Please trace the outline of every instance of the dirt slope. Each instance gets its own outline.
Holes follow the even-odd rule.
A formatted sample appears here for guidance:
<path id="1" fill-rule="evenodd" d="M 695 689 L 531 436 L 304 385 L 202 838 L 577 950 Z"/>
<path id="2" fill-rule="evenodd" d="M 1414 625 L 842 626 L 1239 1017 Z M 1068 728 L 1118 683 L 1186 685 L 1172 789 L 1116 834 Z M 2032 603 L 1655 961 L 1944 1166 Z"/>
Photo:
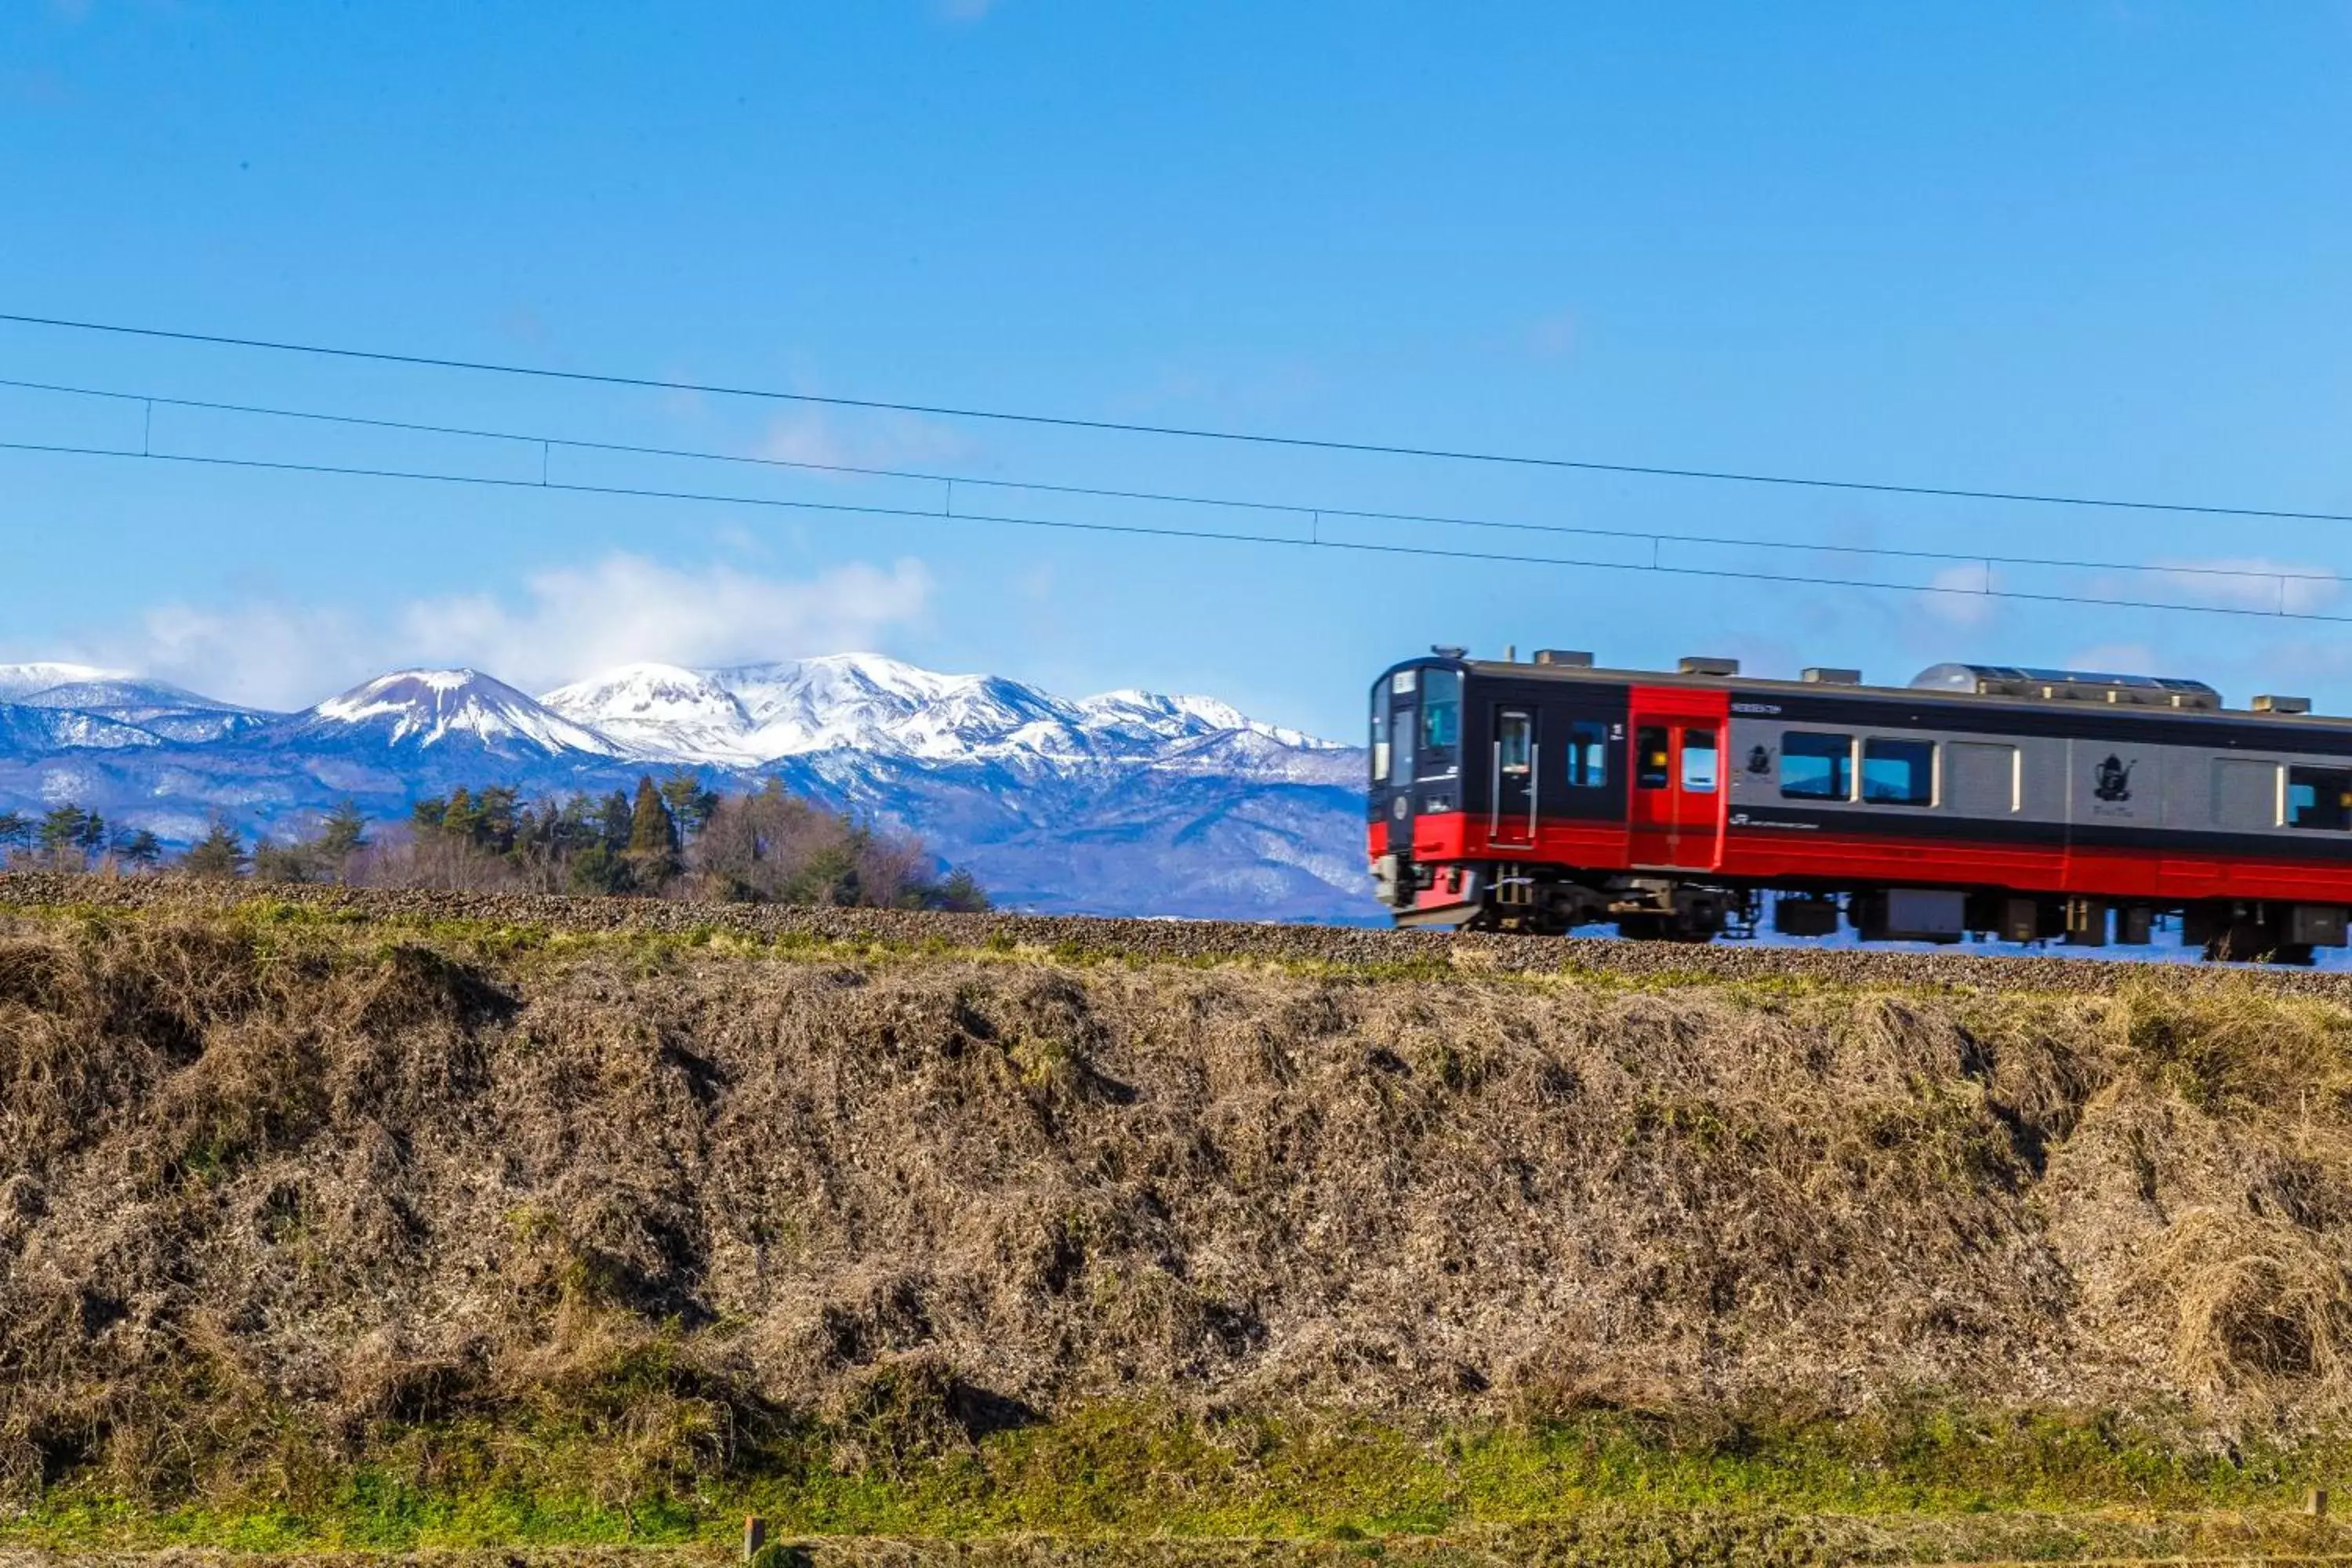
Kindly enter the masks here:
<path id="1" fill-rule="evenodd" d="M 2172 1410 L 2187 1432 L 2294 1428 L 2345 1415 L 2352 1326 L 2352 1103 L 2342 1007 L 2248 988 L 2039 997 L 1704 985 L 1641 989 L 1591 977 L 1400 978 L 1344 969 L 1096 963 L 989 952 L 856 957 L 822 949 L 608 941 L 487 945 L 418 931 L 168 914 L 98 921 L 0 913 L 0 1481 L 20 1495 L 82 1478 L 138 1496 L 369 1453 L 403 1430 L 522 1416 L 597 1420 L 616 1468 L 721 1468 L 760 1433 L 820 1422 L 853 1468 L 1115 1398 L 1213 1412 L 1357 1409 L 1403 1421 L 1514 1420 L 1582 1408 L 1849 1414 L 1929 1394 L 2007 1406 Z"/>

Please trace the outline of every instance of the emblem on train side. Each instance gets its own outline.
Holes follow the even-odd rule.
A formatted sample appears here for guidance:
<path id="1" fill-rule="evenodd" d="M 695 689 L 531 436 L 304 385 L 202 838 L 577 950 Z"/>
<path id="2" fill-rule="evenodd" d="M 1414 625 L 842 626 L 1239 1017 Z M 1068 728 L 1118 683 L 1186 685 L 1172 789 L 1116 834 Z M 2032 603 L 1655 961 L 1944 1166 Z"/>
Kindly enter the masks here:
<path id="1" fill-rule="evenodd" d="M 2096 799 L 2109 803 L 2126 803 L 2132 797 L 2128 780 L 2137 762 L 2125 763 L 2116 755 L 2111 754 L 2096 765 L 2095 772 L 2094 793 Z"/>

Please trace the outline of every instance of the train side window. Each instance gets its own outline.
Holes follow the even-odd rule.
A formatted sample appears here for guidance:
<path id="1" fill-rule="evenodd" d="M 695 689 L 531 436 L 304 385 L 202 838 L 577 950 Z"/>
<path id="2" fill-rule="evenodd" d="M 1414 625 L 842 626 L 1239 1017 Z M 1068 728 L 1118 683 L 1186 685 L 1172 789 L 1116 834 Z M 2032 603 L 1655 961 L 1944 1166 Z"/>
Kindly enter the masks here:
<path id="1" fill-rule="evenodd" d="M 2338 831 L 2352 827 L 2352 772 L 2290 766 L 2287 770 L 2286 820 L 2290 827 Z"/>
<path id="2" fill-rule="evenodd" d="M 1385 780 L 1389 772 L 1388 709 L 1389 699 L 1387 683 L 1383 681 L 1375 688 L 1370 716 L 1371 777 L 1376 785 Z"/>
<path id="3" fill-rule="evenodd" d="M 1848 801 L 1853 795 L 1853 741 L 1852 735 L 1790 731 L 1782 735 L 1779 773 L 1779 792 L 1785 798 Z"/>
<path id="4" fill-rule="evenodd" d="M 1570 722 L 1568 749 L 1568 783 L 1571 787 L 1589 788 L 1605 787 L 1607 781 L 1607 729 L 1603 721 L 1578 720 Z"/>
<path id="5" fill-rule="evenodd" d="M 1636 785 L 1643 790 L 1656 790 L 1667 787 L 1670 778 L 1671 760 L 1667 728 L 1661 726 L 1640 726 L 1636 733 Z"/>
<path id="6" fill-rule="evenodd" d="M 1718 755 L 1717 733 L 1712 728 L 1690 728 L 1684 731 L 1682 752 L 1682 788 L 1688 793 L 1714 793 L 1718 783 Z"/>
<path id="7" fill-rule="evenodd" d="M 1861 779 L 1863 798 L 1865 803 L 1920 806 L 1933 805 L 1935 797 L 1935 742 L 1874 737 L 1864 741 Z"/>
<path id="8" fill-rule="evenodd" d="M 2224 828 L 2267 829 L 2281 826 L 2282 770 L 2276 763 L 2233 759 L 2215 759 L 2213 766 L 2213 815 L 2216 825 Z"/>

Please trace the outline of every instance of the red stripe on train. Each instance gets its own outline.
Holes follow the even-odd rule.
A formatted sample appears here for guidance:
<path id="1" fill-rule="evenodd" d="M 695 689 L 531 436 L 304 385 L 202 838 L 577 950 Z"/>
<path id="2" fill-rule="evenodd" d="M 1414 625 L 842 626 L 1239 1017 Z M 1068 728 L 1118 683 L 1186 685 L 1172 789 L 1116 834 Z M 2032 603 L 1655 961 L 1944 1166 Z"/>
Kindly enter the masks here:
<path id="1" fill-rule="evenodd" d="M 1560 866 L 1595 872 L 1670 871 L 1687 879 L 1844 887 L 1865 884 L 2001 887 L 2022 892 L 2179 901 L 2215 898 L 2352 903 L 2352 864 L 2320 865 L 2279 858 L 2165 850 L 2160 840 L 2147 849 L 2056 846 L 1874 834 L 1731 827 L 1725 832 L 1720 864 L 1638 868 L 1630 863 L 1630 835 L 1623 822 L 1539 823 L 1531 843 L 1496 843 L 1484 823 L 1456 813 L 1422 816 L 1414 825 L 1413 858 L 1423 864 L 1499 862 Z M 1375 825 L 1367 840 L 1372 857 L 1386 852 L 1385 825 Z"/>

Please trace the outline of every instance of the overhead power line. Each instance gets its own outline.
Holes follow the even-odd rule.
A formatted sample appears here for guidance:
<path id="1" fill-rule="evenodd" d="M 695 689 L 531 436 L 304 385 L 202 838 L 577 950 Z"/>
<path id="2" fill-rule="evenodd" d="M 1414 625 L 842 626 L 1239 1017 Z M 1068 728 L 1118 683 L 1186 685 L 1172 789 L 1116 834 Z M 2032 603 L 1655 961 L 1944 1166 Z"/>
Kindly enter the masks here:
<path id="1" fill-rule="evenodd" d="M 1276 447 L 1643 477 L 1928 498 L 2282 521 L 2352 521 L 2352 513 L 1901 483 L 1493 452 L 1057 416 L 1029 412 L 838 396 L 776 389 L 567 370 L 0 311 L 1 323 L 383 363 L 647 390 L 666 391 L 1104 433 L 1167 437 Z"/>
<path id="2" fill-rule="evenodd" d="M 1282 546 L 1392 557 L 1649 573 L 1670 576 L 1729 580 L 2110 608 L 2181 611 L 2315 622 L 2352 623 L 2352 616 L 2288 609 L 2284 586 L 2275 609 L 2043 593 L 1993 585 L 1990 573 L 1979 587 L 1923 584 L 1653 562 L 1643 563 L 1461 550 L 1436 546 L 1263 533 L 1208 531 L 995 513 L 975 513 L 562 480 L 543 475 L 537 479 L 429 471 L 48 443 L 0 441 L 0 450 L 264 471 L 474 486 L 513 491 L 527 490 L 992 526 L 1213 542 Z"/>
<path id="3" fill-rule="evenodd" d="M 555 448 L 718 463 L 745 467 L 940 484 L 944 491 L 940 514 L 909 509 L 909 516 L 954 515 L 954 488 L 1018 491 L 1288 515 L 1303 519 L 1398 522 L 1605 539 L 1662 546 L 1669 543 L 1939 562 L 1983 567 L 1988 586 L 1994 566 L 2147 574 L 2251 581 L 2284 586 L 2291 582 L 2341 582 L 2336 573 L 2181 563 L 2167 564 L 1779 540 L 1475 518 L 1444 514 L 1378 510 L 1249 498 L 988 478 L 937 471 L 824 462 L 589 439 L 530 432 L 388 419 L 318 410 L 232 403 L 0 376 L 0 387 L 142 405 L 142 455 L 151 455 L 153 408 L 159 406 L 499 442 L 547 452 Z"/>

